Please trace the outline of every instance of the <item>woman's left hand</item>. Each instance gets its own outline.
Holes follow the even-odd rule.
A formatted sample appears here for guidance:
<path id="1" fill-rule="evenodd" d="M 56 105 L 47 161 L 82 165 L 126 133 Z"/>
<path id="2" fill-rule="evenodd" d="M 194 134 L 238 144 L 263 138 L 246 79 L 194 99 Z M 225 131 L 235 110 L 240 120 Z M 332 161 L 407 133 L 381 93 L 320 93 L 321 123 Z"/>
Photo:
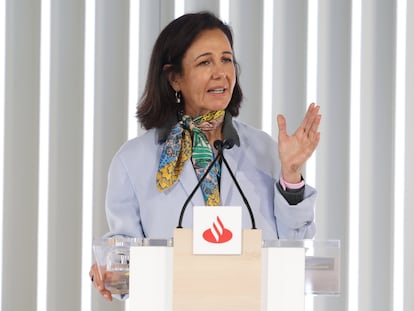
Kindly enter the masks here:
<path id="1" fill-rule="evenodd" d="M 300 126 L 293 135 L 289 136 L 286 129 L 286 118 L 282 115 L 277 115 L 277 121 L 279 129 L 278 143 L 279 155 L 281 162 L 281 173 L 285 181 L 291 183 L 299 183 L 301 179 L 301 170 L 318 145 L 320 138 L 319 126 L 321 119 L 319 112 L 320 107 L 312 103 L 309 107 L 307 112 Z"/>

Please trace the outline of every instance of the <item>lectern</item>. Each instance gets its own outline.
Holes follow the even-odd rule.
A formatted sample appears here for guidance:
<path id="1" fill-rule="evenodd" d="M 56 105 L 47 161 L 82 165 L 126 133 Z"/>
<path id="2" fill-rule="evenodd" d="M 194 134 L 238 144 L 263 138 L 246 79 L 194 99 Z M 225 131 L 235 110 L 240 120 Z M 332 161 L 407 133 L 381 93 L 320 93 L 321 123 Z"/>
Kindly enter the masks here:
<path id="1" fill-rule="evenodd" d="M 173 239 L 163 240 L 144 239 L 130 249 L 130 269 L 129 292 L 131 310 L 170 311 L 218 310 L 233 311 L 304 311 L 304 295 L 340 295 L 340 241 L 316 241 L 312 240 L 290 241 L 279 240 L 271 241 L 262 241 L 260 230 L 242 230 L 242 253 L 237 255 L 201 255 L 192 253 L 192 229 L 176 229 Z"/>

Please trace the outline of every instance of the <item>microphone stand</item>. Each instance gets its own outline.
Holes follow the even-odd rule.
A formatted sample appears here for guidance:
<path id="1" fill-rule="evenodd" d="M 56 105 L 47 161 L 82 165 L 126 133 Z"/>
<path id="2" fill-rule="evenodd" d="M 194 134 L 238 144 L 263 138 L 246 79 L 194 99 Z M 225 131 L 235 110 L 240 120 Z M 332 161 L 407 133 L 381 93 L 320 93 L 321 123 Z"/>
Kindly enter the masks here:
<path id="1" fill-rule="evenodd" d="M 186 210 L 187 206 L 197 190 L 200 186 L 203 181 L 211 170 L 214 165 L 221 156 L 222 158 L 223 149 L 219 149 L 217 155 L 207 168 L 204 174 L 200 179 L 186 200 L 182 208 L 180 213 L 179 220 L 177 228 L 183 228 L 182 226 L 182 222 L 185 210 Z"/>
<path id="2" fill-rule="evenodd" d="M 248 210 L 251 221 L 252 229 L 257 229 L 256 227 L 255 220 L 251 207 L 240 186 L 231 169 L 227 161 L 224 156 L 223 154 L 221 157 L 233 180 Z"/>
<path id="3" fill-rule="evenodd" d="M 186 200 L 181 210 L 178 224 L 177 228 L 182 228 L 182 222 L 185 211 L 190 201 L 199 187 L 210 171 L 219 158 L 222 159 L 232 178 L 232 179 L 236 186 L 248 210 L 252 225 L 252 229 L 257 229 L 256 226 L 254 216 L 251 207 L 240 186 L 223 154 L 224 149 L 231 149 L 234 145 L 234 141 L 232 139 L 223 141 L 217 140 L 214 143 L 214 147 L 219 151 L 216 157 L 210 164 L 207 168 L 204 174 L 194 188 Z"/>

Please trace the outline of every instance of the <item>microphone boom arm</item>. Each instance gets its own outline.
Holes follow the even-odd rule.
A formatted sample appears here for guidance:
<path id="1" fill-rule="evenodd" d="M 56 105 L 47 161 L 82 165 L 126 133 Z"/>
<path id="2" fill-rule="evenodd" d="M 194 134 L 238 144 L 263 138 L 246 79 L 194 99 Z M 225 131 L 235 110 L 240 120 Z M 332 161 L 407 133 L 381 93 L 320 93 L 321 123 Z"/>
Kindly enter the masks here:
<path id="1" fill-rule="evenodd" d="M 230 140 L 224 141 L 216 140 L 214 143 L 214 147 L 218 150 L 218 154 L 213 160 L 207 168 L 204 174 L 200 179 L 196 185 L 193 190 L 187 198 L 182 208 L 180 213 L 179 220 L 177 228 L 183 228 L 182 225 L 183 217 L 186 209 L 190 201 L 201 184 L 217 161 L 217 160 L 221 158 L 229 172 L 233 181 L 235 184 L 248 210 L 250 217 L 251 221 L 252 229 L 256 229 L 255 219 L 250 205 L 241 188 L 230 167 L 228 163 L 223 154 L 224 149 L 230 149 L 234 146 L 234 141 Z"/>
<path id="2" fill-rule="evenodd" d="M 209 172 L 220 157 L 222 157 L 223 149 L 220 149 L 217 155 L 207 168 L 203 176 L 202 176 L 193 190 L 187 198 L 182 208 L 180 213 L 179 220 L 177 228 L 183 228 L 182 225 L 183 218 L 185 210 L 186 210 L 187 206 L 197 190 L 200 186 L 204 179 L 205 179 Z"/>
<path id="3" fill-rule="evenodd" d="M 221 155 L 222 161 L 223 161 L 231 176 L 247 208 L 250 216 L 251 221 L 252 229 L 257 229 L 256 227 L 255 220 L 251 207 L 240 186 L 231 169 L 230 168 L 228 163 L 224 156 L 225 155 Z"/>

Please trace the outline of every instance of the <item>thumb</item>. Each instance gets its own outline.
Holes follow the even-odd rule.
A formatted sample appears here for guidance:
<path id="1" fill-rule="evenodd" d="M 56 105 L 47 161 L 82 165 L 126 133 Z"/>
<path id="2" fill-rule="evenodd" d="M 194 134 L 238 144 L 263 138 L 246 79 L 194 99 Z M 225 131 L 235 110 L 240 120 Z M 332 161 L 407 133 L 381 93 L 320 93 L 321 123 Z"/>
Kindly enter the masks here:
<path id="1" fill-rule="evenodd" d="M 279 130 L 279 137 L 283 137 L 287 136 L 286 125 L 286 120 L 284 116 L 280 114 L 278 115 L 277 116 L 277 122 Z"/>

